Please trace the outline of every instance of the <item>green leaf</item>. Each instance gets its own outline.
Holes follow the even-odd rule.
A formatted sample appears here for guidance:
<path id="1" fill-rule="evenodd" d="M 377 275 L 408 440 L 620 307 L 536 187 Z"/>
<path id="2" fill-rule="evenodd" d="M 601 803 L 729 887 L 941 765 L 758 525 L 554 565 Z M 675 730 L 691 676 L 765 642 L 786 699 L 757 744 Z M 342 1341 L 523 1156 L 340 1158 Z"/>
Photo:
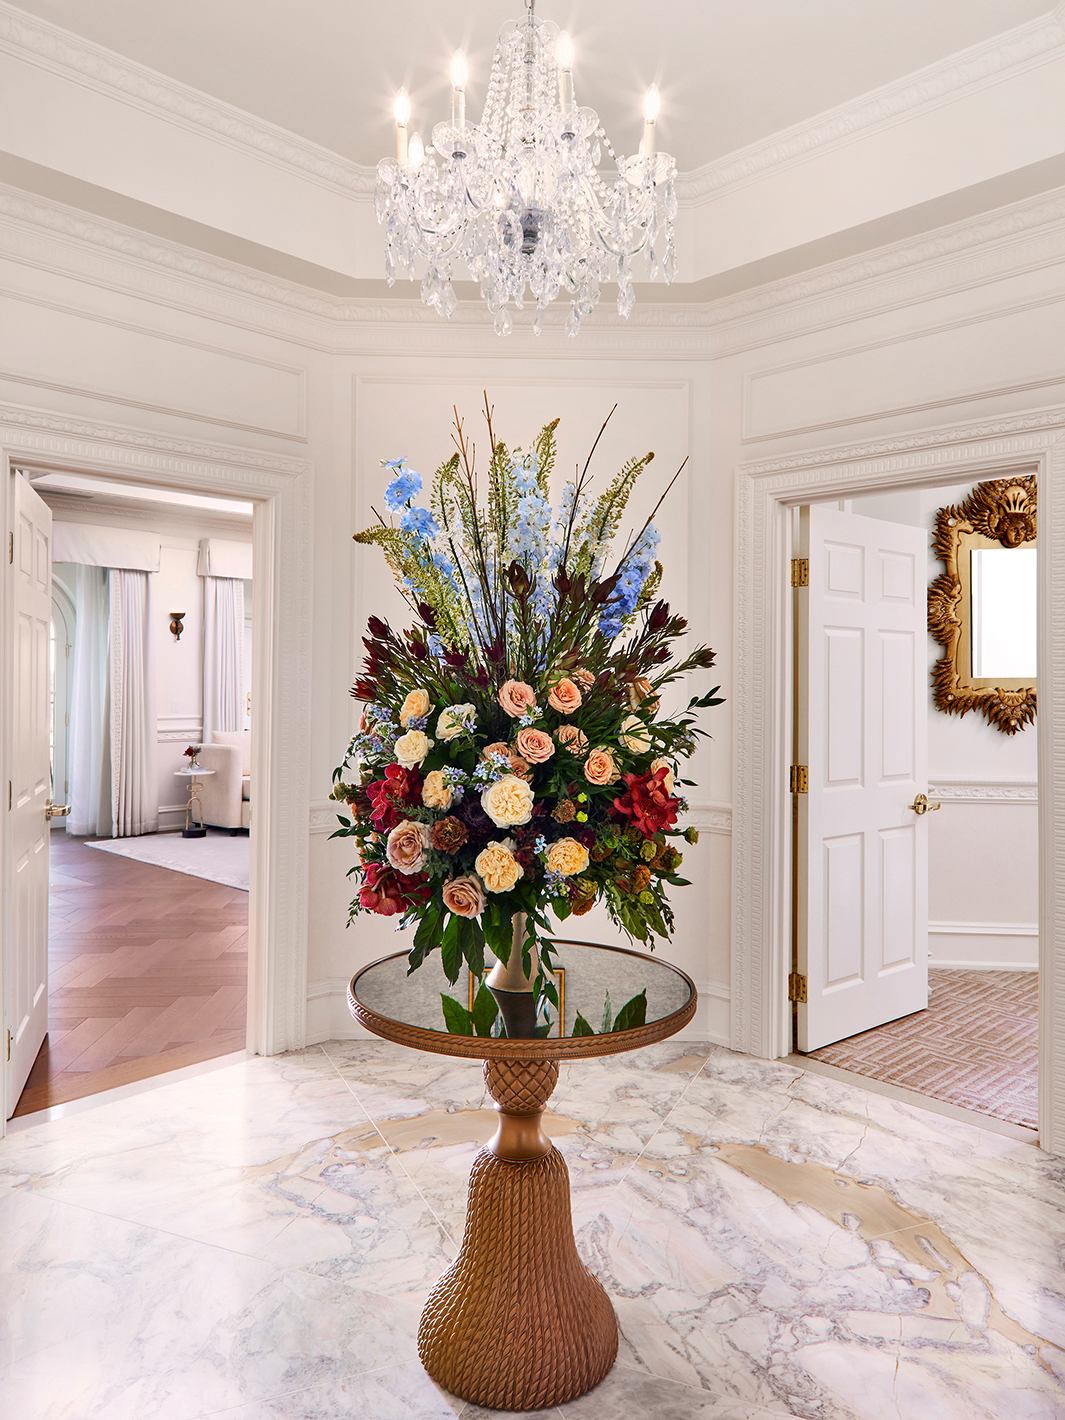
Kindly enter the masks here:
<path id="1" fill-rule="evenodd" d="M 629 1000 L 619 1011 L 612 1027 L 613 1033 L 645 1025 L 646 1019 L 647 1001 L 645 988 L 641 993 Z"/>
<path id="2" fill-rule="evenodd" d="M 584 1036 L 591 1036 L 595 1034 L 590 1025 L 581 1014 L 578 1010 L 575 1017 L 571 1034 L 573 1037 Z"/>
<path id="3" fill-rule="evenodd" d="M 453 984 L 457 981 L 461 968 L 463 959 L 459 943 L 459 925 L 464 920 L 451 914 L 441 938 L 441 953 L 442 967 L 449 982 Z"/>
<path id="4" fill-rule="evenodd" d="M 482 982 L 479 986 L 474 1003 L 472 1015 L 472 1023 L 477 1035 L 483 1037 L 490 1036 L 498 1013 L 498 1006 L 494 997 L 486 985 Z"/>
<path id="5" fill-rule="evenodd" d="M 443 1013 L 448 1032 L 468 1036 L 473 1034 L 472 1016 L 468 1009 L 452 998 L 441 992 L 441 998 Z"/>
<path id="6" fill-rule="evenodd" d="M 601 1024 L 599 1033 L 607 1033 L 611 1032 L 612 1011 L 609 991 L 606 992 L 605 1001 Z"/>

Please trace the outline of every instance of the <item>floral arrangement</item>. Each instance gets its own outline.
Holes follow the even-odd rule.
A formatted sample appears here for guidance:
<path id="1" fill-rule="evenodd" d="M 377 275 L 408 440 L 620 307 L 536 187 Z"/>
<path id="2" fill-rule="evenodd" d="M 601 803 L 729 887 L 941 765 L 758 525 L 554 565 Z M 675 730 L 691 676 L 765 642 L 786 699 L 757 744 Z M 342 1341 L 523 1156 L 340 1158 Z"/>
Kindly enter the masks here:
<path id="1" fill-rule="evenodd" d="M 486 400 L 490 456 L 482 504 L 474 453 L 456 413 L 455 453 L 435 472 L 428 507 L 417 503 L 423 480 L 402 458 L 389 462 L 384 501 L 393 518 L 356 535 L 356 542 L 380 546 L 418 623 L 399 633 L 378 617 L 369 618 L 364 670 L 351 692 L 363 705 L 359 727 L 335 776 L 332 797 L 347 804 L 336 836 L 354 836 L 360 860 L 350 871 L 360 885 L 349 914 L 376 913 L 416 927 L 409 965 L 412 971 L 438 946 L 448 980 L 456 981 L 464 962 L 480 977 L 486 944 L 503 964 L 510 958 L 514 914 L 525 914 L 523 968 L 553 1000 L 548 910 L 557 921 L 584 914 L 599 900 L 630 937 L 650 947 L 674 926 L 666 889 L 684 885 L 677 839 L 698 837 L 676 827 L 684 807 L 678 763 L 696 747 L 696 711 L 721 703 L 710 690 L 672 718 L 658 716 L 663 687 L 713 663 L 715 655 L 702 645 L 678 661 L 673 648 L 687 624 L 655 595 L 663 570 L 653 557 L 660 538 L 650 518 L 614 560 L 611 551 L 630 493 L 653 454 L 631 459 L 594 500 L 589 493 L 588 465 L 550 506 L 557 420 L 545 427 L 526 452 L 495 439 Z"/>

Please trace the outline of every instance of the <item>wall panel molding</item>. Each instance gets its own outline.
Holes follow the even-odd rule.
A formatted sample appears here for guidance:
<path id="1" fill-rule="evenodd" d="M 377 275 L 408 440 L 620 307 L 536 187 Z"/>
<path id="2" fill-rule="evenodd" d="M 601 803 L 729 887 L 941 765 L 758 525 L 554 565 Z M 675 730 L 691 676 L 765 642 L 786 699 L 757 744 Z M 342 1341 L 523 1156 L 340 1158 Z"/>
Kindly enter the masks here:
<path id="1" fill-rule="evenodd" d="M 945 803 L 962 804 L 1021 804 L 1036 807 L 1038 803 L 1038 785 L 1036 781 L 944 780 L 937 780 L 928 785 L 928 798 Z"/>

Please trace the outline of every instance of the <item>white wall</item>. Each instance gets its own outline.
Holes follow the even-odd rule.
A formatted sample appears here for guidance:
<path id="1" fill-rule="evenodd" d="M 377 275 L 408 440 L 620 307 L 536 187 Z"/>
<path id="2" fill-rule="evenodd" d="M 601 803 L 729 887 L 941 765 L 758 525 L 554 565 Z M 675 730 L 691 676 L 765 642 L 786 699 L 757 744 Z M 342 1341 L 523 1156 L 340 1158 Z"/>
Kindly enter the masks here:
<path id="1" fill-rule="evenodd" d="M 1009 737 L 974 711 L 963 717 L 948 715 L 934 707 L 931 691 L 931 666 L 941 658 L 942 648 L 929 635 L 928 722 L 928 775 L 930 784 L 941 789 L 942 808 L 929 819 L 929 954 L 931 965 L 1036 968 L 1038 945 L 1038 827 L 1036 734 L 1034 724 Z M 854 513 L 926 528 L 929 535 L 927 583 L 945 569 L 931 548 L 937 509 L 962 502 L 973 486 L 968 483 L 853 499 L 850 506 Z"/>

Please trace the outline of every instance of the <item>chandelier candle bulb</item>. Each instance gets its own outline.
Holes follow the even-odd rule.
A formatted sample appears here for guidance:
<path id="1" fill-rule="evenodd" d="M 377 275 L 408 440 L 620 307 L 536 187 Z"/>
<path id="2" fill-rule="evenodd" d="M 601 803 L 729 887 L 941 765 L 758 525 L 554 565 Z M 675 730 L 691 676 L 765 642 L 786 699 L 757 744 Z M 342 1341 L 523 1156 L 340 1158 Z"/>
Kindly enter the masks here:
<path id="1" fill-rule="evenodd" d="M 645 160 L 649 160 L 655 155 L 655 129 L 656 121 L 660 111 L 660 96 L 656 85 L 652 85 L 646 93 L 643 106 L 644 125 L 641 154 Z"/>
<path id="2" fill-rule="evenodd" d="M 560 105 L 563 113 L 568 113 L 574 103 L 574 96 L 572 70 L 574 59 L 574 50 L 572 41 L 568 33 L 563 31 L 559 36 L 556 48 L 556 59 L 559 70 Z"/>
<path id="3" fill-rule="evenodd" d="M 468 65 L 463 50 L 457 50 L 451 60 L 450 75 L 452 86 L 452 126 L 459 131 L 465 128 L 465 89 L 468 78 Z"/>
<path id="4" fill-rule="evenodd" d="M 407 127 L 410 115 L 410 100 L 405 88 L 401 88 L 396 95 L 393 106 L 393 113 L 396 124 L 396 160 L 401 167 L 406 167 L 408 158 L 407 135 Z"/>
<path id="5" fill-rule="evenodd" d="M 416 172 L 421 167 L 425 157 L 424 145 L 419 133 L 415 132 L 410 139 L 407 164 L 409 171 Z"/>

